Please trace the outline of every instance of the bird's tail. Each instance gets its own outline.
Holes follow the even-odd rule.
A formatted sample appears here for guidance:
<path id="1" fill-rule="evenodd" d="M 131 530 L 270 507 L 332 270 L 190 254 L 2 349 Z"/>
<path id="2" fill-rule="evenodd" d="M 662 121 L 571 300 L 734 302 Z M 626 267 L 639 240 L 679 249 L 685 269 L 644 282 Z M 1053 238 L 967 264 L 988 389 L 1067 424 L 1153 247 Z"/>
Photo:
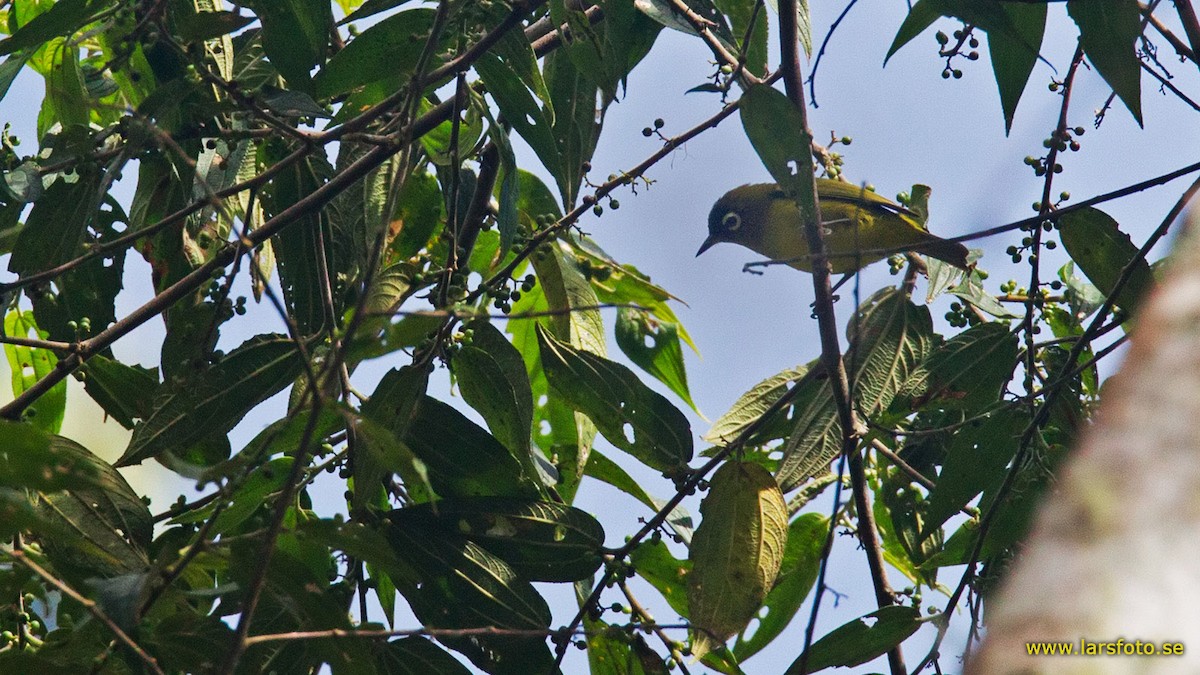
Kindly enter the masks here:
<path id="1" fill-rule="evenodd" d="M 932 238 L 915 249 L 918 252 L 938 259 L 963 269 L 969 269 L 970 265 L 968 261 L 968 249 L 960 243 L 941 239 L 936 237 Z"/>

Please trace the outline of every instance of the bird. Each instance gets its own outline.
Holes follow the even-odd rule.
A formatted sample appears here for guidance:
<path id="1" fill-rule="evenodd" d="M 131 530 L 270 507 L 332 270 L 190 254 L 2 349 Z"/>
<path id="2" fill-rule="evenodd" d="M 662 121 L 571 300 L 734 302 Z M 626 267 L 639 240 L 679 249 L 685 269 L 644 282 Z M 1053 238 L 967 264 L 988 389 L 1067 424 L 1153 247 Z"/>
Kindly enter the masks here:
<path id="1" fill-rule="evenodd" d="M 968 250 L 962 244 L 937 237 L 927 230 L 918 214 L 875 193 L 849 183 L 817 177 L 821 224 L 833 274 L 852 273 L 899 250 L 910 250 L 933 257 L 963 269 L 974 267 L 968 260 Z M 716 201 L 709 214 L 707 237 L 695 255 L 700 255 L 716 244 L 724 242 L 739 244 L 763 256 L 806 272 L 812 272 L 813 263 L 799 210 L 794 200 L 775 183 L 747 184 L 733 189 Z"/>

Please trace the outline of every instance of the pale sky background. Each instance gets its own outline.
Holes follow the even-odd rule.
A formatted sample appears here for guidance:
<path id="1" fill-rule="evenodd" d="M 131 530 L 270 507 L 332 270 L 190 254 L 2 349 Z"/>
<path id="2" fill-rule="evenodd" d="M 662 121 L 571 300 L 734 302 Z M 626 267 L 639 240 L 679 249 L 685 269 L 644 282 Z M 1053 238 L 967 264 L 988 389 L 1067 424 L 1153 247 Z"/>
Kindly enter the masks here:
<path id="1" fill-rule="evenodd" d="M 851 181 L 872 183 L 888 197 L 918 182 L 932 186 L 930 229 L 946 237 L 959 235 L 1028 217 L 1042 185 L 1021 159 L 1038 155 L 1057 118 L 1060 98 L 1045 89 L 1051 77 L 1063 77 L 1078 34 L 1062 3 L 1052 3 L 1043 54 L 1059 71 L 1037 64 L 1010 134 L 1006 134 L 984 41 L 980 61 L 955 60 L 965 77 L 944 81 L 932 28 L 904 48 L 883 69 L 883 58 L 907 10 L 904 2 L 864 1 L 855 6 L 830 43 L 819 70 L 816 91 L 819 108 L 809 110 L 810 126 L 819 142 L 833 133 L 854 137 L 852 146 L 835 148 L 846 156 L 845 174 Z M 579 225 L 617 260 L 633 264 L 688 304 L 674 308 L 696 341 L 704 358 L 688 353 L 689 382 L 694 400 L 709 419 L 716 419 L 744 391 L 767 376 L 818 357 L 811 277 L 787 268 L 772 267 L 762 276 L 741 273 L 742 264 L 758 258 L 742 247 L 718 246 L 696 260 L 711 203 L 732 186 L 769 180 L 735 116 L 691 142 L 648 173 L 657 182 L 635 195 L 617 191 L 622 207 L 597 219 L 588 214 Z M 1118 101 L 1099 129 L 1093 129 L 1093 113 L 1110 93 L 1097 73 L 1080 73 L 1069 124 L 1086 128 L 1081 152 L 1059 156 L 1066 171 L 1056 178 L 1054 193 L 1070 190 L 1074 202 L 1187 165 L 1200 156 L 1194 112 L 1176 98 L 1159 95 L 1157 83 L 1143 76 L 1144 131 Z M 661 116 L 666 136 L 680 133 L 719 110 L 717 95 L 683 93 L 708 79 L 711 56 L 700 40 L 664 29 L 651 55 L 630 75 L 626 99 L 611 107 L 593 163 L 596 180 L 631 167 L 658 148 L 659 140 L 643 138 L 640 130 Z M 876 608 L 864 560 L 853 537 L 836 537 L 828 583 L 842 598 L 826 593 L 817 636 Z M 103 422 L 102 413 L 72 379 L 64 433 L 110 461 L 121 454 L 129 434 L 114 422 Z M 613 546 L 637 529 L 636 518 L 651 514 L 631 498 L 591 479 L 581 489 L 575 505 L 599 516 Z M 1140 245 L 1190 181 L 1186 179 L 1103 206 Z M 0 122 L 10 123 L 32 153 L 41 79 L 26 68 L 0 106 Z M 181 493 L 195 497 L 194 487 L 151 462 L 122 471 L 138 491 L 153 496 L 152 510 L 162 511 Z M 810 606 L 806 602 L 785 634 L 743 666 L 747 673 L 779 673 L 798 655 Z M 1008 278 L 1028 279 L 1028 266 L 1014 266 L 1003 252 L 1022 235 L 1011 233 L 969 244 L 986 250 L 980 265 L 991 272 L 989 291 Z M 156 366 L 162 323 L 154 320 L 113 346 L 120 360 Z M 283 330 L 272 309 L 258 307 L 223 328 L 222 348 L 230 349 L 252 334 Z M 117 310 L 121 315 L 149 298 L 149 267 L 133 253 Z M 275 397 L 232 432 L 236 449 L 283 412 L 283 398 Z M 670 496 L 672 484 L 599 441 L 598 447 L 619 461 L 657 497 Z M 554 609 L 556 626 L 569 620 L 575 609 L 568 585 L 539 584 Z M 343 486 L 332 480 L 314 490 L 314 503 L 323 516 L 344 511 Z M 385 370 L 408 360 L 403 356 L 367 362 L 354 377 L 358 390 L 369 392 Z M 1164 40 L 1159 53 L 1184 91 L 1197 91 L 1195 65 L 1177 63 Z M 944 672 L 958 672 L 966 622 L 960 621 L 942 647 Z M 843 4 L 813 3 L 814 41 L 818 46 Z M 862 297 L 897 281 L 878 263 L 861 274 Z M 639 597 L 661 623 L 678 619 L 648 586 L 639 585 Z M 688 414 L 698 439 L 710 425 L 649 377 L 644 379 Z M 448 388 L 444 368 L 435 373 L 430 394 L 467 408 Z M 1043 278 L 1052 277 L 1065 259 L 1061 249 L 1044 255 Z M 566 673 L 586 672 L 584 653 L 570 649 Z M 853 295 L 848 285 L 835 309 L 842 322 L 852 311 Z M 531 153 L 518 142 L 519 161 L 545 176 Z M 949 300 L 941 298 L 930 310 L 942 330 Z M 905 653 L 910 669 L 925 655 L 914 640 Z M 864 673 L 887 669 L 883 660 L 840 672 Z M 960 570 L 944 570 L 939 580 L 953 587 Z M 397 627 L 416 627 L 416 620 L 401 610 Z M 949 33 L 959 25 L 944 20 L 935 26 Z M 899 589 L 908 583 L 895 572 L 891 582 Z M 828 513 L 829 496 L 812 508 Z M 611 334 L 614 309 L 603 313 Z M 698 518 L 698 500 L 685 503 Z M 609 356 L 623 360 L 614 343 Z M 1161 243 L 1152 260 L 1167 251 Z"/>

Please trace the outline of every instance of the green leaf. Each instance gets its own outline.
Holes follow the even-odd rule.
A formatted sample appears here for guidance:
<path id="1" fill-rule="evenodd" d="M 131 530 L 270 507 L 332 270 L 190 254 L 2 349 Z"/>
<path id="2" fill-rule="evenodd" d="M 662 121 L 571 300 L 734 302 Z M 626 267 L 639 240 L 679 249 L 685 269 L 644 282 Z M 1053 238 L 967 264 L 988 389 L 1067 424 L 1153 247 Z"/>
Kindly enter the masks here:
<path id="1" fill-rule="evenodd" d="M 385 479 L 395 472 L 402 477 L 410 499 L 418 504 L 427 501 L 433 496 L 433 487 L 429 479 L 427 467 L 406 444 L 384 425 L 368 417 L 355 415 L 347 411 L 345 417 L 359 444 L 354 466 L 354 481 L 351 505 L 356 509 L 363 509 L 375 503 L 376 497 L 382 494 Z"/>
<path id="2" fill-rule="evenodd" d="M 458 141 L 456 151 L 451 142 L 454 137 L 455 119 L 448 119 L 420 137 L 421 144 L 430 160 L 439 171 L 439 175 L 448 177 L 453 173 L 448 170 L 456 156 L 460 158 L 471 156 L 484 130 L 483 122 L 484 116 L 481 110 L 485 105 L 480 97 L 471 95 L 458 123 Z M 457 212 L 460 218 L 465 214 L 465 205 L 469 202 L 471 191 L 460 182 L 460 192 L 458 196 L 464 207 Z M 422 102 L 421 114 L 427 113 L 433 106 L 426 101 Z M 460 177 L 468 175 L 474 180 L 474 172 L 464 168 L 460 173 Z M 447 204 L 450 200 L 449 182 L 444 179 Z"/>
<path id="3" fill-rule="evenodd" d="M 221 654 L 233 638 L 233 630 L 220 617 L 200 615 L 193 610 L 180 607 L 157 624 L 142 638 L 152 646 L 149 650 L 160 659 L 160 665 L 168 672 L 200 672 L 212 668 L 215 657 Z"/>
<path id="4" fill-rule="evenodd" d="M 333 29 L 333 19 L 329 3 L 323 0 L 259 0 L 253 3 L 253 7 L 262 24 L 262 45 L 267 57 L 287 82 L 289 88 L 312 93 L 314 86 L 310 71 L 324 62 L 327 44 Z"/>
<path id="5" fill-rule="evenodd" d="M 552 389 L 573 408 L 587 415 L 609 442 L 651 467 L 667 472 L 679 471 L 691 460 L 693 450 L 690 427 L 684 415 L 663 397 L 649 389 L 626 367 L 586 351 L 578 350 L 553 338 L 549 333 L 539 327 L 538 334 L 543 366 Z"/>
<path id="6" fill-rule="evenodd" d="M 225 10 L 214 11 L 179 12 L 176 16 L 177 32 L 178 37 L 185 42 L 199 42 L 221 37 L 237 31 L 253 22 L 255 17 Z M 268 9 L 265 14 L 272 17 L 264 21 L 264 29 L 269 22 L 274 29 L 275 18 Z M 274 43 L 277 39 L 268 32 L 263 41 Z M 263 19 L 264 13 L 259 13 L 259 18 Z M 314 7 L 320 6 L 316 3 L 309 4 Z M 318 49 L 325 45 L 322 41 Z M 290 3 L 294 5 L 302 3 Z"/>
<path id="7" fill-rule="evenodd" d="M 663 383 L 695 410 L 695 405 L 690 396 L 678 331 L 674 324 L 657 322 L 647 311 L 622 306 L 618 311 L 615 333 L 616 342 L 622 351 L 637 365 Z"/>
<path id="8" fill-rule="evenodd" d="M 554 134 L 554 120 L 553 109 L 549 106 L 541 107 L 531 90 L 531 82 L 523 81 L 521 64 L 502 58 L 495 54 L 485 54 L 475 65 L 506 121 L 529 145 L 550 174 L 557 177 L 563 175 L 564 169 L 558 141 Z M 542 87 L 546 86 L 539 71 L 535 70 Z"/>
<path id="9" fill-rule="evenodd" d="M 398 437 L 404 436 L 426 391 L 428 383 L 428 372 L 422 368 L 412 365 L 390 370 L 383 376 L 361 411 L 364 416 L 384 425 Z"/>
<path id="10" fill-rule="evenodd" d="M 936 480 L 936 486 L 929 495 L 922 534 L 922 539 L 938 528 L 983 491 L 995 488 L 1002 481 L 1009 463 L 1016 454 L 1021 435 L 1028 422 L 1028 415 L 1012 407 L 991 414 L 986 419 L 972 421 L 956 432 L 950 440 L 942 470 Z"/>
<path id="11" fill-rule="evenodd" d="M 659 501 L 655 499 L 634 479 L 621 467 L 597 450 L 592 450 L 586 470 L 586 475 L 606 483 L 632 496 L 655 512 L 659 507 Z"/>
<path id="12" fill-rule="evenodd" d="M 768 72 L 768 15 L 760 10 L 757 15 L 752 32 L 747 43 L 740 44 L 740 50 L 733 53 L 746 52 L 745 65 L 752 74 L 761 75 Z M 714 0 L 716 7 L 729 17 L 732 35 L 740 42 L 746 33 L 757 0 Z M 799 10 L 807 22 L 808 15 L 804 0 L 801 1 Z M 811 30 L 806 33 L 809 42 L 805 45 L 806 51 L 811 52 Z"/>
<path id="13" fill-rule="evenodd" d="M 116 321 L 115 300 L 122 289 L 126 251 L 123 247 L 109 257 L 97 256 L 56 277 L 54 284 L 56 292 L 31 294 L 34 313 L 39 325 L 53 340 L 72 342 L 95 334 Z M 97 236 L 92 240 L 97 244 L 106 244 L 120 236 L 115 222 L 126 220 L 126 216 L 109 197 L 104 206 L 93 213 L 89 229 Z"/>
<path id="14" fill-rule="evenodd" d="M 797 5 L 797 18 L 798 40 L 804 51 L 807 56 L 811 57 L 813 44 L 812 41 L 812 31 L 811 18 L 807 0 L 798 0 Z M 779 11 L 778 0 L 766 0 L 767 4 L 777 15 Z"/>
<path id="15" fill-rule="evenodd" d="M 808 653 L 806 673 L 814 673 L 832 667 L 851 667 L 866 663 L 886 653 L 912 635 L 921 625 L 919 610 L 911 607 L 888 606 L 842 625 L 813 644 Z M 785 671 L 789 675 L 798 674 L 805 657 L 801 656 Z"/>
<path id="16" fill-rule="evenodd" d="M 1015 367 L 1018 348 L 1017 338 L 1003 322 L 991 322 L 977 325 L 955 336 L 939 349 L 933 352 L 905 388 L 914 392 L 913 409 L 921 408 L 933 402 L 940 407 L 973 411 L 980 411 L 998 400 Z"/>
<path id="17" fill-rule="evenodd" d="M 694 628 L 692 650 L 698 659 L 745 628 L 758 611 L 777 578 L 784 555 L 788 534 L 788 513 L 782 494 L 773 476 L 760 465 L 752 462 L 727 461 L 710 479 L 710 488 L 701 505 L 702 518 L 690 548 L 691 573 L 687 576 L 689 619 Z"/>
<path id="18" fill-rule="evenodd" d="M 440 628 L 465 628 L 489 626 L 517 629 L 545 629 L 550 625 L 551 615 L 548 605 L 530 583 L 521 579 L 509 565 L 476 544 L 460 537 L 453 537 L 409 522 L 402 526 L 391 525 L 386 528 L 386 535 L 395 555 L 412 566 L 417 572 L 419 583 L 400 587 L 423 625 Z M 513 638 L 482 636 L 468 639 L 443 638 L 442 642 L 467 655 L 474 663 L 490 673 L 550 672 L 553 659 L 543 638 Z"/>
<path id="19" fill-rule="evenodd" d="M 530 453 L 530 432 L 533 416 L 533 399 L 528 376 L 520 353 L 498 329 L 488 322 L 475 321 L 465 327 L 474 334 L 454 356 L 453 367 L 463 399 L 484 418 L 492 432 L 522 464 L 527 475 L 537 475 Z"/>
<path id="20" fill-rule="evenodd" d="M 522 578 L 534 581 L 566 582 L 590 578 L 602 563 L 604 531 L 599 522 L 581 510 L 553 502 L 497 497 L 443 499 L 433 504 L 411 507 L 391 512 L 389 519 L 399 527 L 413 522 L 436 527 L 439 532 L 460 535 L 478 544 L 505 562 Z"/>
<path id="21" fill-rule="evenodd" d="M 999 319 L 1014 319 L 1019 317 L 995 299 L 993 295 L 984 288 L 977 275 L 970 274 L 957 286 L 949 290 L 949 293 L 966 301 L 983 311 Z"/>
<path id="22" fill-rule="evenodd" d="M 1137 41 L 1141 33 L 1139 6 L 1136 0 L 1111 0 L 1104 2 L 1093 2 L 1089 0 L 1069 0 L 1067 4 L 1068 13 L 1080 28 L 1080 44 L 1089 60 L 1099 73 L 1128 108 L 1141 127 L 1142 123 L 1140 92 L 1141 64 L 1137 54 Z"/>
<path id="23" fill-rule="evenodd" d="M 101 172 L 80 167 L 78 176 L 71 182 L 62 177 L 46 189 L 44 194 L 34 205 L 18 238 L 9 262 L 9 270 L 22 276 L 45 270 L 71 259 L 80 253 L 84 235 L 99 205 L 97 193 L 101 184 Z"/>
<path id="24" fill-rule="evenodd" d="M 809 366 L 797 366 L 783 371 L 760 382 L 739 397 L 729 410 L 717 420 L 703 437 L 708 442 L 719 445 L 728 444 L 744 432 L 746 428 L 758 421 L 775 402 L 786 393 L 790 386 L 795 386 L 809 372 Z M 786 435 L 787 430 L 779 428 L 774 433 L 766 429 L 760 431 L 753 440 L 756 445 Z M 774 429 L 782 426 L 783 419 L 779 419 L 777 424 L 769 425 Z"/>
<path id="25" fill-rule="evenodd" d="M 403 81 L 416 66 L 432 27 L 435 10 L 420 8 L 396 13 L 365 30 L 338 52 L 316 76 L 313 81 L 318 98 L 327 98 L 348 92 L 358 87 L 386 78 Z"/>
<path id="26" fill-rule="evenodd" d="M 585 616 L 583 622 L 583 627 L 586 632 L 586 639 L 589 669 L 590 675 L 669 675 L 662 657 L 649 646 L 641 635 L 635 632 L 631 634 L 602 620 L 593 620 Z"/>
<path id="27" fill-rule="evenodd" d="M 1070 312 L 1058 309 L 1066 314 L 1059 319 L 1058 315 L 1051 313 L 1050 324 L 1057 338 L 1082 334 L 1081 319 L 1090 315 L 1098 309 L 1105 301 L 1105 295 L 1093 284 L 1075 275 L 1075 261 L 1070 261 L 1059 269 L 1058 275 L 1064 286 L 1064 295 Z"/>
<path id="28" fill-rule="evenodd" d="M 942 16 L 941 12 L 936 5 L 935 0 L 919 0 L 911 6 L 909 12 L 899 29 L 884 59 L 884 65 L 901 48 L 923 32 Z"/>
<path id="29" fill-rule="evenodd" d="M 1111 295 L 1125 267 L 1133 263 L 1133 269 L 1127 281 L 1115 298 L 1115 304 L 1127 312 L 1134 312 L 1154 283 L 1153 273 L 1144 258 L 1138 258 L 1138 248 L 1112 217 L 1098 209 L 1090 207 L 1065 214 L 1058 220 L 1058 228 L 1063 245 L 1079 267 L 1106 297 Z"/>
<path id="30" fill-rule="evenodd" d="M 415 255 L 426 246 L 443 217 L 444 203 L 436 178 L 428 172 L 418 171 L 409 176 L 397 199 L 397 212 L 394 218 L 394 225 L 400 228 L 391 245 L 391 249 L 399 259 L 408 259 Z"/>
<path id="31" fill-rule="evenodd" d="M 557 170 L 547 165 L 558 185 L 562 204 L 571 208 L 579 196 L 580 186 L 584 173 L 582 166 L 592 158 L 601 129 L 601 121 L 604 110 L 596 111 L 597 86 L 588 75 L 589 71 L 583 71 L 560 49 L 544 59 L 543 74 L 552 97 L 554 114 L 553 132 L 560 159 Z M 573 24 L 581 28 L 588 26 L 587 22 Z"/>
<path id="32" fill-rule="evenodd" d="M 664 542 L 659 540 L 644 542 L 630 554 L 630 561 L 640 577 L 660 592 L 670 607 L 681 616 L 689 617 L 688 592 L 688 577 L 694 564 L 689 560 L 681 560 L 674 557 Z"/>
<path id="33" fill-rule="evenodd" d="M 568 255 L 561 244 L 553 243 L 539 248 L 533 255 L 533 265 L 537 275 L 537 285 L 514 305 L 514 313 L 534 312 L 548 314 L 531 321 L 513 321 L 507 326 L 514 343 L 524 358 L 535 400 L 533 439 L 547 456 L 558 458 L 559 483 L 556 489 L 567 501 L 571 500 L 584 472 L 596 432 L 594 424 L 584 415 L 571 408 L 568 402 L 550 387 L 541 359 L 537 327 L 543 326 L 551 330 L 557 338 L 577 348 L 602 356 L 606 354 L 606 340 L 595 291 L 583 274 L 578 260 Z M 527 209 L 547 208 L 555 202 L 542 184 L 537 179 L 522 182 L 521 200 L 528 200 Z"/>
<path id="34" fill-rule="evenodd" d="M 153 410 L 153 403 L 159 384 L 157 371 L 137 366 L 130 366 L 97 354 L 90 358 L 80 370 L 86 374 L 84 385 L 87 392 L 104 410 L 106 414 L 128 429 L 133 429 L 136 421 L 146 419 Z"/>
<path id="35" fill-rule="evenodd" d="M 349 13 L 345 18 L 338 22 L 338 26 L 343 25 L 377 14 L 401 5 L 411 0 L 366 0 L 355 10 Z"/>
<path id="36" fill-rule="evenodd" d="M 1015 110 L 1035 64 L 1044 37 L 1047 9 L 1046 3 L 1018 3 L 1008 2 L 999 4 L 1009 17 L 1022 40 L 1008 40 L 1001 35 L 989 36 L 988 45 L 1005 120 L 1006 134 L 1011 131 Z"/>
<path id="37" fill-rule="evenodd" d="M 748 635 L 744 629 L 738 637 L 732 652 L 741 663 L 768 645 L 785 629 L 808 596 L 817 579 L 822 553 L 829 529 L 828 517 L 815 513 L 805 513 L 792 522 L 788 529 L 787 540 L 777 580 L 766 596 L 762 604 L 765 610 L 753 632 Z"/>
<path id="38" fill-rule="evenodd" d="M 264 86 L 260 94 L 261 100 L 268 110 L 278 115 L 289 117 L 295 117 L 302 116 L 318 118 L 331 118 L 330 112 L 315 102 L 311 96 L 304 92 Z"/>
<path id="39" fill-rule="evenodd" d="M 271 496 L 279 492 L 288 474 L 293 462 L 292 457 L 276 457 L 256 468 L 246 477 L 237 491 L 228 499 L 218 499 L 202 508 L 184 512 L 169 521 L 174 524 L 202 523 L 216 515 L 212 528 L 213 534 L 220 534 L 234 531 L 268 503 Z"/>
<path id="40" fill-rule="evenodd" d="M 850 345 L 846 357 L 856 407 L 860 413 L 869 417 L 887 409 L 905 382 L 935 346 L 936 339 L 927 307 L 914 305 L 898 288 L 882 289 L 864 303 L 858 317 L 850 321 L 849 330 Z M 782 488 L 790 491 L 812 477 L 824 473 L 830 461 L 841 452 L 842 432 L 831 390 L 822 367 L 810 370 L 796 386 L 804 388 L 795 398 L 794 428 L 784 447 L 784 455 L 776 474 Z"/>
<path id="41" fill-rule="evenodd" d="M 785 94 L 766 85 L 755 85 L 747 88 L 741 100 L 740 114 L 744 129 L 756 152 L 775 181 L 790 196 L 802 195 L 813 190 L 814 178 L 808 168 L 811 164 L 811 138 L 799 113 Z"/>
<path id="42" fill-rule="evenodd" d="M 153 413 L 135 428 L 129 445 L 116 465 L 123 466 L 138 463 L 173 448 L 182 448 L 212 436 L 223 435 L 239 423 L 250 409 L 287 387 L 301 373 L 302 357 L 293 341 L 283 336 L 267 334 L 251 338 L 227 354 L 216 364 L 161 393 L 156 399 Z"/>
<path id="43" fill-rule="evenodd" d="M 470 675 L 470 671 L 447 652 L 434 644 L 431 640 L 416 635 L 387 642 L 381 649 L 377 657 L 377 665 L 381 675 Z"/>
<path id="44" fill-rule="evenodd" d="M 0 184 L 0 193 L 6 202 L 14 202 L 22 204 L 35 202 L 43 193 L 43 182 L 36 163 L 32 161 L 24 161 L 12 170 L 4 172 L 3 180 Z M 0 99 L 4 98 L 3 94 L 7 89 L 2 71 L 15 59 L 9 59 L 4 65 L 0 66 Z"/>
<path id="45" fill-rule="evenodd" d="M 63 442 L 31 425 L 4 420 L 0 422 L 0 487 L 47 492 L 72 489 L 85 489 L 100 484 L 96 460 L 91 456 L 80 453 L 71 445 Z"/>
<path id="46" fill-rule="evenodd" d="M 6 343 L 3 347 L 9 365 L 13 397 L 19 396 L 56 370 L 58 357 L 50 350 Z M 61 428 L 65 413 L 67 390 L 67 381 L 60 381 L 44 393 L 27 408 L 23 416 L 37 428 L 49 433 L 57 433 Z M 39 329 L 32 312 L 12 309 L 6 316 L 4 322 L 4 335 L 23 338 L 46 339 L 49 335 Z"/>
<path id="47" fill-rule="evenodd" d="M 51 4 L 49 9 L 20 26 L 10 37 L 0 41 L 0 57 L 25 48 L 39 46 L 52 38 L 69 35 L 83 26 L 88 20 L 92 13 L 106 4 L 95 0 L 60 0 Z"/>
<path id="48" fill-rule="evenodd" d="M 153 518 L 144 502 L 113 467 L 73 441 L 56 436 L 51 438 L 51 448 L 57 455 L 74 465 L 89 465 L 82 475 L 93 474 L 89 485 L 56 492 L 38 491 L 38 511 L 51 529 L 66 533 L 43 539 L 42 544 L 55 569 L 75 585 L 90 577 L 111 577 L 145 570 L 148 564 L 147 550 L 151 541 Z"/>
<path id="49" fill-rule="evenodd" d="M 490 434 L 449 405 L 425 395 L 421 400 L 404 436 L 405 442 L 428 468 L 430 481 L 439 495 L 445 497 L 494 496 L 538 496 L 538 486 L 533 482 L 536 478 L 524 474 L 521 464 L 506 447 Z"/>

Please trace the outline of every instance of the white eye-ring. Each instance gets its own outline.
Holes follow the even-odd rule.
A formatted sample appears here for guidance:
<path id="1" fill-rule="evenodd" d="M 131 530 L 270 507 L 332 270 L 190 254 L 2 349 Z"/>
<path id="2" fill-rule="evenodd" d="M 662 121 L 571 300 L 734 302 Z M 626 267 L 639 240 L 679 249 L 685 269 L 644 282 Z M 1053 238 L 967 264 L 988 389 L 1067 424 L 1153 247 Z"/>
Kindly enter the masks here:
<path id="1" fill-rule="evenodd" d="M 731 232 L 736 231 L 741 227 L 741 218 L 736 212 L 729 212 L 722 217 L 722 225 L 726 230 Z"/>

